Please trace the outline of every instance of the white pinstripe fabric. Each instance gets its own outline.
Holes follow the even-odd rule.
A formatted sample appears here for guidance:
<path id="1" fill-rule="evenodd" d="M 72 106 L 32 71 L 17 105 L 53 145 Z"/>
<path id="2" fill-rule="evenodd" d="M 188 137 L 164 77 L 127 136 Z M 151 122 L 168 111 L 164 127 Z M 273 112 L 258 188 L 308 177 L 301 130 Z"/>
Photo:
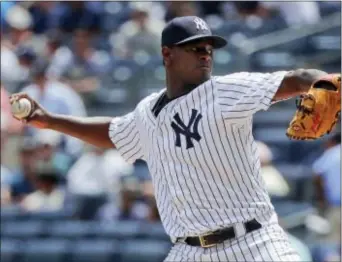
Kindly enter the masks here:
<path id="1" fill-rule="evenodd" d="M 264 226 L 260 229 L 248 234 L 235 239 L 226 241 L 213 247 L 208 248 L 194 247 L 181 243 L 175 244 L 164 261 L 166 262 L 191 261 L 221 262 L 232 261 L 294 261 L 301 261 L 299 256 L 289 244 L 288 236 L 278 224 L 276 219 L 272 218 L 268 223 L 264 223 Z"/>
<path id="2" fill-rule="evenodd" d="M 109 135 L 119 151 L 128 162 L 133 162 L 140 158 L 146 161 L 153 179 L 157 204 L 163 225 L 173 241 L 178 237 L 195 236 L 234 224 L 243 222 L 256 218 L 260 221 L 268 221 L 274 213 L 274 209 L 271 203 L 260 174 L 260 165 L 255 143 L 252 134 L 252 118 L 254 113 L 260 110 L 267 110 L 275 93 L 280 85 L 284 75 L 288 72 L 282 71 L 270 74 L 252 73 L 238 73 L 220 77 L 214 77 L 187 94 L 171 101 L 161 110 L 158 116 L 153 115 L 152 110 L 158 99 L 165 91 L 151 95 L 139 103 L 135 111 L 123 117 L 113 119 L 110 129 Z M 192 140 L 194 146 L 187 149 L 185 136 L 180 135 L 180 147 L 177 146 L 175 130 L 171 127 L 177 114 L 186 126 L 189 122 L 195 109 L 196 117 L 201 116 L 198 122 L 198 133 L 202 139 L 198 141 Z M 231 252 L 245 254 L 244 242 L 231 246 Z M 195 256 L 198 252 L 193 249 L 177 244 L 175 248 L 179 253 L 191 251 Z M 269 234 L 270 239 L 275 234 Z"/>

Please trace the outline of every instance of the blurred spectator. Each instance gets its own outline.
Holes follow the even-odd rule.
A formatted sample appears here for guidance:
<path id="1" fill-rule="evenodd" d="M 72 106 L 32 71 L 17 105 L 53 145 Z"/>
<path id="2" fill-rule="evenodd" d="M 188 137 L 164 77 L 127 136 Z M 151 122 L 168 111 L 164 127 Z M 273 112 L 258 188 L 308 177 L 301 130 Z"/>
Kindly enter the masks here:
<path id="1" fill-rule="evenodd" d="M 112 60 L 109 54 L 102 50 L 97 50 L 92 47 L 92 33 L 85 28 L 79 28 L 75 30 L 73 35 L 72 56 L 70 60 L 70 64 L 64 66 L 64 69 L 62 77 L 71 85 L 73 89 L 79 92 L 91 92 L 100 87 L 99 82 L 97 78 L 107 74 L 110 72 L 112 65 Z M 69 52 L 65 51 L 63 54 L 65 59 L 69 60 Z"/>
<path id="2" fill-rule="evenodd" d="M 319 207 L 331 225 L 331 234 L 328 236 L 329 240 L 341 242 L 341 234 L 340 236 L 341 228 L 341 133 L 335 133 L 325 145 L 325 152 L 313 163 L 314 181 L 316 188 L 317 197 Z"/>
<path id="3" fill-rule="evenodd" d="M 31 80 L 30 71 L 37 58 L 37 54 L 36 53 L 32 48 L 24 46 L 18 46 L 16 50 L 15 49 L 15 53 L 17 56 L 18 61 L 21 73 L 21 77 L 17 80 L 18 84 L 17 88 L 20 90 L 25 86 L 29 84 Z"/>
<path id="4" fill-rule="evenodd" d="M 154 3 L 150 2 L 132 2 L 131 5 L 132 11 L 131 15 L 131 19 L 120 26 L 117 33 L 115 33 L 113 38 L 115 42 L 112 45 L 114 49 L 114 55 L 119 56 L 125 58 L 132 58 L 135 52 L 139 51 L 143 51 L 150 55 L 154 56 L 160 54 L 160 36 L 164 26 L 164 21 L 155 18 L 150 16 L 149 12 L 152 7 Z"/>
<path id="5" fill-rule="evenodd" d="M 268 17 L 272 15 L 269 9 L 267 8 L 258 1 L 238 1 L 234 2 L 235 7 L 239 15 L 244 18 L 252 16 L 264 17 Z"/>
<path id="6" fill-rule="evenodd" d="M 20 87 L 20 83 L 27 80 L 28 75 L 27 68 L 21 61 L 28 58 L 29 54 L 23 54 L 21 49 L 17 49 L 23 46 L 32 50 L 31 54 L 34 53 L 40 53 L 43 49 L 45 45 L 44 39 L 33 34 L 31 30 L 32 24 L 32 18 L 26 9 L 18 5 L 13 5 L 7 12 L 5 17 L 8 27 L 6 31 L 1 31 L 1 80 L 10 92 L 17 92 Z M 16 51 L 20 52 L 17 54 Z M 17 57 L 19 53 L 19 57 Z"/>
<path id="7" fill-rule="evenodd" d="M 313 24 L 318 23 L 321 19 L 319 7 L 318 3 L 313 1 L 294 1 L 290 2 L 274 1 L 263 1 L 261 6 L 271 9 L 279 11 L 282 16 L 287 22 L 288 26 L 292 26 L 308 24 Z"/>
<path id="8" fill-rule="evenodd" d="M 64 202 L 66 195 L 65 190 L 59 186 L 59 182 L 60 176 L 56 171 L 52 170 L 46 170 L 37 172 L 35 179 L 35 191 L 29 194 L 22 200 L 20 204 L 23 209 L 29 211 L 33 212 L 50 211 L 58 211 L 64 209 Z"/>
<path id="9" fill-rule="evenodd" d="M 201 13 L 204 17 L 208 15 L 214 15 L 223 16 L 223 10 L 222 6 L 224 2 L 218 1 L 199 1 L 195 3 L 200 6 L 199 7 L 201 11 Z"/>
<path id="10" fill-rule="evenodd" d="M 183 2 L 175 1 L 171 1 L 173 2 L 168 2 L 167 9 L 167 11 L 165 15 L 165 21 L 167 22 L 171 20 L 176 17 L 187 16 L 197 16 L 199 15 L 199 11 L 197 6 L 195 2 L 189 2 L 187 1 Z"/>
<path id="11" fill-rule="evenodd" d="M 98 208 L 104 204 L 108 200 L 113 203 L 119 203 L 118 196 L 120 189 L 120 178 L 132 174 L 133 170 L 133 166 L 124 161 L 121 155 L 115 149 L 111 150 L 96 148 L 91 148 L 90 152 L 85 152 L 70 169 L 67 175 L 67 187 L 74 200 L 74 205 L 76 209 L 75 215 L 84 219 L 88 219 L 93 217 L 97 211 Z"/>
<path id="12" fill-rule="evenodd" d="M 11 183 L 10 189 L 12 198 L 15 203 L 19 201 L 28 194 L 33 192 L 35 187 L 34 185 L 35 181 L 36 173 L 37 151 L 37 147 L 36 143 L 32 137 L 23 137 L 19 142 L 19 166 L 14 172 L 14 177 Z"/>
<path id="13" fill-rule="evenodd" d="M 46 72 L 48 65 L 47 61 L 41 60 L 36 62 L 31 71 L 33 83 L 24 88 L 21 92 L 25 92 L 52 113 L 67 114 L 78 116 L 86 116 L 86 112 L 84 104 L 81 97 L 70 87 L 56 80 L 49 80 L 46 76 Z M 81 152 L 84 143 L 77 139 L 69 136 L 63 135 L 63 139 L 65 139 L 65 151 L 72 156 L 77 156 Z M 37 130 L 32 128 L 28 130 L 32 134 L 37 133 Z"/>
<path id="14" fill-rule="evenodd" d="M 62 10 L 61 15 L 59 18 L 59 29 L 65 32 L 69 33 L 74 32 L 74 30 L 80 27 L 85 27 L 89 28 L 89 30 L 93 32 L 97 32 L 100 28 L 101 22 L 101 13 L 97 12 L 102 9 L 94 8 L 94 5 L 102 5 L 102 3 L 95 3 L 93 2 L 90 4 L 85 1 L 66 1 L 61 3 L 63 11 Z"/>
<path id="15" fill-rule="evenodd" d="M 14 48 L 20 44 L 28 44 L 32 38 L 32 33 L 31 28 L 33 24 L 32 18 L 29 12 L 24 8 L 17 4 L 12 6 L 8 9 L 6 13 L 5 20 L 7 27 L 7 31 L 5 31 L 6 35 L 5 39 L 3 39 L 7 46 L 11 48 Z"/>
<path id="16" fill-rule="evenodd" d="M 260 159 L 261 170 L 261 174 L 265 183 L 266 183 L 266 188 L 271 196 L 283 197 L 287 196 L 290 192 L 290 188 L 287 182 L 284 178 L 282 174 L 276 169 L 272 163 L 273 156 L 272 152 L 268 146 L 264 142 L 256 141 L 257 145 Z"/>
<path id="17" fill-rule="evenodd" d="M 111 201 L 102 206 L 99 210 L 96 215 L 97 219 L 106 222 L 114 221 L 119 220 L 148 220 L 150 214 L 150 210 L 148 204 L 141 199 L 141 192 L 139 183 L 134 177 L 130 177 L 124 180 L 121 189 L 119 199 L 120 199 L 119 203 Z"/>
<path id="18" fill-rule="evenodd" d="M 29 6 L 28 10 L 30 13 L 32 17 L 33 21 L 33 25 L 32 29 L 35 34 L 42 34 L 49 30 L 50 29 L 58 27 L 59 17 L 61 14 L 62 9 L 61 11 L 60 4 L 57 2 L 51 1 L 35 1 Z"/>
<path id="19" fill-rule="evenodd" d="M 39 162 L 38 163 L 48 167 L 51 169 L 55 170 L 61 175 L 61 179 L 65 179 L 67 173 L 72 163 L 72 158 L 61 150 L 60 147 L 63 138 L 61 133 L 46 129 L 42 129 L 44 130 L 39 130 L 36 134 L 36 138 L 38 149 Z M 39 169 L 39 164 L 38 167 Z"/>
<path id="20" fill-rule="evenodd" d="M 0 15 L 1 13 L 0 18 L 2 30 L 6 25 L 5 24 L 5 19 L 4 19 L 6 16 L 8 10 L 14 5 L 15 5 L 15 2 L 13 1 L 1 1 L 0 4 Z"/>
<path id="21" fill-rule="evenodd" d="M 151 180 L 149 180 L 142 183 L 142 195 L 144 200 L 147 204 L 149 208 L 149 214 L 148 212 L 147 220 L 150 222 L 160 222 L 160 217 L 156 201 L 154 194 L 153 184 Z"/>
<path id="22" fill-rule="evenodd" d="M 97 148 L 93 148 L 89 151 L 84 153 L 70 169 L 67 175 L 68 190 L 73 194 L 78 195 L 105 195 L 111 199 L 116 199 L 120 189 L 119 182 L 121 177 L 133 174 L 133 166 L 127 163 L 115 149 L 111 150 Z"/>
<path id="23" fill-rule="evenodd" d="M 64 41 L 64 37 L 62 33 L 57 30 L 51 30 L 46 33 L 47 41 L 46 49 L 44 55 L 49 62 L 49 65 L 46 74 L 49 79 L 60 79 L 65 72 L 66 68 L 72 65 L 73 53 L 69 47 L 65 45 L 63 45 Z"/>

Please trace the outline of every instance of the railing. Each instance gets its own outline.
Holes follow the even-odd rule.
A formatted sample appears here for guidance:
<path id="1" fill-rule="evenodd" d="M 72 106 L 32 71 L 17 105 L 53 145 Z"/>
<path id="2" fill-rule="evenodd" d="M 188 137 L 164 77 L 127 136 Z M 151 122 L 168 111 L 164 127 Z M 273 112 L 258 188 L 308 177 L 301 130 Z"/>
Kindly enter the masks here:
<path id="1" fill-rule="evenodd" d="M 317 24 L 305 25 L 298 27 L 290 27 L 283 30 L 278 31 L 274 32 L 241 41 L 239 45 L 240 51 L 247 55 L 250 55 L 256 52 L 260 51 L 299 39 L 315 34 L 320 33 L 333 28 L 341 27 L 341 12 L 338 12 L 324 18 Z M 326 57 L 322 57 L 323 61 L 328 59 Z M 320 55 L 318 58 L 321 58 Z"/>

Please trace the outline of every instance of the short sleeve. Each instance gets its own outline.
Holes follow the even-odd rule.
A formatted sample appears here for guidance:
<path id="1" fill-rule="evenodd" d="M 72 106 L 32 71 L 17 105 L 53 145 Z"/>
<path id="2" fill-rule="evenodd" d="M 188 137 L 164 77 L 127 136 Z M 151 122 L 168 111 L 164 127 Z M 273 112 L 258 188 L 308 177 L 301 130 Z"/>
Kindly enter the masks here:
<path id="1" fill-rule="evenodd" d="M 124 159 L 129 163 L 133 163 L 139 159 L 144 159 L 143 150 L 140 137 L 140 133 L 137 124 L 136 113 L 135 111 L 125 115 L 121 117 L 117 117 L 112 120 L 109 127 L 109 136 L 116 148 Z"/>
<path id="2" fill-rule="evenodd" d="M 215 78 L 215 83 L 219 106 L 223 112 L 228 112 L 237 117 L 247 117 L 261 110 L 267 110 L 271 105 L 274 96 L 281 84 L 285 75 L 289 72 L 285 71 L 280 71 L 272 73 L 250 73 L 246 72 L 236 73 L 218 77 Z"/>

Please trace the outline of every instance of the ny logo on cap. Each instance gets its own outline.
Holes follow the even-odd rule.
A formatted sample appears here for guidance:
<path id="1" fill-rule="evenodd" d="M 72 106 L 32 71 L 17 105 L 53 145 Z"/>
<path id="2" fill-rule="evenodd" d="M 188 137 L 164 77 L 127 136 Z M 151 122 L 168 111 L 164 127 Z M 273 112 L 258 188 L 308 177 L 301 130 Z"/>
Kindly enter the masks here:
<path id="1" fill-rule="evenodd" d="M 197 17 L 194 19 L 194 21 L 196 24 L 197 31 L 198 30 L 209 30 L 207 24 L 201 19 Z"/>

